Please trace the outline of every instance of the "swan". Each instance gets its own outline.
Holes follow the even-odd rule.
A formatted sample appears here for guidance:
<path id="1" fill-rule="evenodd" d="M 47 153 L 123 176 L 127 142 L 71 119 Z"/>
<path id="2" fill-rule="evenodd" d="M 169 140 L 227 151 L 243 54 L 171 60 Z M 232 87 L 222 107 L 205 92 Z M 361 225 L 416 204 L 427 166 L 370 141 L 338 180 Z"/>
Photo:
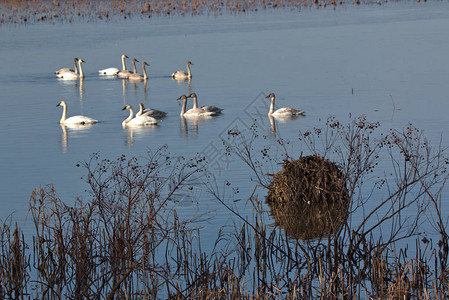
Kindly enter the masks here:
<path id="1" fill-rule="evenodd" d="M 270 109 L 268 115 L 268 116 L 279 117 L 289 117 L 300 116 L 305 114 L 305 112 L 296 109 L 290 108 L 281 108 L 275 111 L 274 110 L 275 95 L 274 93 L 270 93 L 269 95 L 264 98 L 271 98 L 271 102 Z"/>
<path id="2" fill-rule="evenodd" d="M 214 112 L 218 114 L 220 114 L 221 113 L 223 109 L 213 106 L 201 106 L 200 108 L 210 112 Z M 198 108 L 197 96 L 196 93 L 192 93 L 187 97 L 189 98 L 193 98 L 194 103 L 193 106 L 194 109 Z"/>
<path id="3" fill-rule="evenodd" d="M 148 78 L 146 71 L 145 66 L 149 66 L 149 64 L 145 62 L 143 62 L 142 64 L 143 74 L 145 75 L 143 75 L 136 73 L 130 74 L 128 77 L 128 79 L 134 81 L 138 81 L 147 80 Z"/>
<path id="4" fill-rule="evenodd" d="M 136 62 L 140 62 L 138 60 L 134 58 L 132 61 L 133 68 L 133 72 L 131 73 L 135 74 L 139 74 L 137 72 L 136 66 Z"/>
<path id="5" fill-rule="evenodd" d="M 84 78 L 84 75 L 82 67 L 82 63 L 86 62 L 82 59 L 78 59 L 79 70 L 79 74 L 78 74 L 74 72 L 69 72 L 57 74 L 58 79 L 71 80 L 82 78 Z"/>
<path id="6" fill-rule="evenodd" d="M 133 110 L 131 106 L 130 105 L 126 105 L 122 110 L 129 110 L 130 112 L 129 117 L 122 122 L 122 126 L 124 127 L 129 126 L 141 126 L 156 125 L 159 121 L 152 117 L 144 115 L 133 117 Z"/>
<path id="7" fill-rule="evenodd" d="M 134 58 L 132 61 L 133 69 L 133 71 L 126 70 L 122 70 L 117 73 L 117 76 L 123 78 L 129 78 L 130 75 L 135 74 L 140 75 L 137 72 L 136 66 L 136 62 L 140 62 L 138 60 Z"/>
<path id="8" fill-rule="evenodd" d="M 88 124 L 94 124 L 98 122 L 97 120 L 87 117 L 79 115 L 70 117 L 71 118 L 66 118 L 67 112 L 67 106 L 66 102 L 62 100 L 57 105 L 57 106 L 61 106 L 63 107 L 63 111 L 62 116 L 60 120 L 60 124 L 68 125 L 73 124 L 87 125 Z"/>
<path id="9" fill-rule="evenodd" d="M 116 74 L 120 72 L 120 69 L 112 67 L 110 68 L 103 69 L 98 71 L 100 75 L 118 75 Z M 125 58 L 127 58 L 129 57 L 124 54 L 121 56 L 122 60 L 122 67 L 124 71 L 126 69 L 125 62 Z"/>
<path id="10" fill-rule="evenodd" d="M 132 72 L 126 69 L 125 58 L 130 58 L 127 55 L 123 54 L 122 57 L 122 70 L 121 70 L 115 74 L 119 77 L 123 78 L 127 78 Z"/>
<path id="11" fill-rule="evenodd" d="M 182 117 L 204 117 L 213 116 L 217 115 L 217 113 L 212 111 L 207 111 L 201 108 L 193 108 L 186 111 L 187 100 L 187 96 L 183 94 L 176 100 L 183 100 L 183 103 L 180 115 Z"/>
<path id="12" fill-rule="evenodd" d="M 139 111 L 136 115 L 136 117 L 139 116 L 146 115 L 144 116 L 149 116 L 154 118 L 159 119 L 166 117 L 167 113 L 159 110 L 149 109 L 147 109 L 145 108 L 143 103 L 139 103 L 140 110 Z"/>
<path id="13" fill-rule="evenodd" d="M 55 72 L 55 74 L 60 74 L 65 73 L 72 72 L 77 74 L 78 72 L 77 64 L 78 58 L 74 58 L 74 69 L 66 68 L 62 68 Z"/>
<path id="14" fill-rule="evenodd" d="M 185 79 L 190 78 L 192 77 L 190 68 L 191 67 L 189 66 L 194 64 L 190 61 L 189 61 L 186 63 L 187 67 L 187 72 L 183 71 L 177 71 L 173 73 L 172 74 L 171 76 L 175 79 Z"/>

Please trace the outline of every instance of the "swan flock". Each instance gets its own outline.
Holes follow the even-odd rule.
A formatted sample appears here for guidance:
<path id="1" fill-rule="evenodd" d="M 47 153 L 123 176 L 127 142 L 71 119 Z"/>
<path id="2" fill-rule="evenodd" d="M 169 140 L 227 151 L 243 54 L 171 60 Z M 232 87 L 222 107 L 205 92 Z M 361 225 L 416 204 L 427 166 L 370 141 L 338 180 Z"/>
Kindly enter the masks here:
<path id="1" fill-rule="evenodd" d="M 191 93 L 188 96 L 185 93 L 176 99 L 182 101 L 182 105 L 180 115 L 183 118 L 189 118 L 214 117 L 220 115 L 224 109 L 215 106 L 209 105 L 198 106 L 198 97 L 196 93 Z M 147 126 L 160 124 L 161 119 L 166 117 L 167 113 L 159 110 L 145 108 L 143 103 L 139 103 L 139 110 L 134 117 L 133 107 L 127 103 L 122 110 L 129 110 L 129 115 L 122 123 L 122 127 L 135 126 Z M 113 67 L 98 70 L 98 75 L 105 75 L 114 76 L 132 81 L 147 81 L 149 78 L 145 67 L 151 66 L 146 62 L 142 62 L 142 75 L 137 72 L 136 65 L 137 59 L 132 59 L 133 71 L 127 70 L 125 59 L 130 58 L 124 54 L 121 56 L 122 68 L 120 69 Z M 86 61 L 75 57 L 73 60 L 74 68 L 62 68 L 54 72 L 59 79 L 65 80 L 84 79 L 84 74 L 82 65 Z M 305 112 L 294 108 L 280 108 L 275 110 L 275 94 L 271 93 L 264 98 L 271 99 L 270 107 L 268 113 L 268 117 L 283 118 L 287 119 L 305 115 Z M 67 103 L 63 100 L 56 105 L 63 107 L 62 116 L 60 120 L 60 124 L 92 125 L 98 123 L 97 120 L 84 116 L 78 115 L 67 118 Z M 187 72 L 183 71 L 177 71 L 171 74 L 172 78 L 178 80 L 189 80 L 189 88 L 192 75 L 190 67 L 193 63 L 190 61 L 186 62 Z M 187 109 L 188 98 L 193 100 L 193 105 L 191 109 Z"/>

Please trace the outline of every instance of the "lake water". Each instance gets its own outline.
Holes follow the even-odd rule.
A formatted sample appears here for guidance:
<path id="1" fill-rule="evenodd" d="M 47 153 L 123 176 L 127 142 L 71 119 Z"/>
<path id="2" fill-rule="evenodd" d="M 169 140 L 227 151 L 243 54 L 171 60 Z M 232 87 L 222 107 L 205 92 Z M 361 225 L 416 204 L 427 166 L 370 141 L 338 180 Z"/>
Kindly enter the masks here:
<path id="1" fill-rule="evenodd" d="M 207 154 L 214 168 L 221 187 L 225 178 L 241 191 L 230 198 L 240 212 L 250 214 L 251 208 L 244 205 L 255 184 L 247 167 L 235 159 L 225 160 L 221 139 L 234 125 L 249 126 L 256 120 L 262 131 L 270 137 L 271 127 L 266 115 L 268 107 L 264 96 L 271 92 L 276 93 L 277 106 L 297 108 L 306 111 L 307 115 L 289 122 L 277 122 L 276 129 L 285 139 L 297 141 L 298 131 L 320 127 L 330 115 L 344 122 L 351 117 L 366 114 L 369 121 L 379 121 L 383 128 L 402 128 L 410 122 L 424 130 L 426 137 L 437 144 L 443 135 L 443 146 L 447 145 L 449 94 L 449 35 L 449 2 L 421 3 L 404 2 L 381 5 L 344 6 L 320 9 L 304 9 L 300 11 L 274 10 L 239 15 L 136 18 L 122 21 L 63 24 L 41 24 L 0 27 L 0 55 L 2 62 L 0 77 L 0 155 L 1 175 L 0 190 L 1 220 L 13 212 L 13 220 L 27 228 L 25 220 L 30 194 L 35 187 L 54 184 L 61 198 L 68 203 L 83 195 L 86 186 L 80 178 L 86 171 L 75 166 L 79 162 L 87 161 L 92 153 L 100 152 L 101 157 L 113 159 L 121 155 L 143 157 L 149 149 L 155 150 L 166 144 L 171 153 L 188 157 L 200 153 Z M 148 82 L 131 83 L 123 79 L 99 77 L 97 70 L 109 67 L 121 67 L 121 54 L 150 63 Z M 138 108 L 138 102 L 169 113 L 159 126 L 132 130 L 122 128 L 121 123 L 129 114 L 121 110 L 126 103 Z M 178 211 L 187 216 L 211 210 L 214 224 L 229 224 L 233 216 L 199 187 L 194 200 L 179 203 Z M 211 119 L 185 122 L 179 117 L 180 108 L 177 97 L 190 92 L 197 92 L 200 105 L 215 105 L 225 109 L 222 115 Z M 68 102 L 68 115 L 82 114 L 100 120 L 99 124 L 78 130 L 69 128 L 65 131 L 58 123 L 63 109 L 55 105 L 61 100 Z M 60 81 L 53 72 L 62 67 L 71 67 L 74 56 L 84 59 L 85 80 Z M 193 61 L 191 82 L 178 82 L 169 77 L 172 72 L 185 69 L 187 60 Z"/>

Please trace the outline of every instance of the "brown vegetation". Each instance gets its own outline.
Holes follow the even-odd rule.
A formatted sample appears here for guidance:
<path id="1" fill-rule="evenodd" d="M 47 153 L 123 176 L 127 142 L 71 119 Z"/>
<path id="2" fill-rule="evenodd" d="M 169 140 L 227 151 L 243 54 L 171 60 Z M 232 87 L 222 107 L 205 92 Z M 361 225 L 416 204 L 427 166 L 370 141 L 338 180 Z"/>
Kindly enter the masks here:
<path id="1" fill-rule="evenodd" d="M 310 155 L 294 160 L 284 161 L 282 170 L 273 175 L 272 181 L 268 186 L 268 191 L 266 199 L 277 225 L 285 230 L 288 235 L 305 240 L 326 237 L 338 230 L 346 220 L 349 197 L 344 175 L 336 164 L 317 155 Z"/>
<path id="2" fill-rule="evenodd" d="M 127 19 L 134 16 L 149 17 L 155 16 L 210 14 L 215 15 L 225 12 L 236 13 L 277 8 L 299 9 L 310 6 L 319 7 L 325 7 L 330 4 L 337 5 L 336 1 L 328 0 L 275 0 L 271 1 L 261 0 L 196 0 L 192 1 L 182 0 L 101 0 L 97 1 L 81 0 L 0 0 L 0 24 L 6 23 L 27 24 L 35 22 L 70 22 L 88 20 L 112 20 L 116 18 Z M 347 1 L 339 1 L 338 5 L 349 4 L 359 4 L 360 0 L 351 0 Z M 368 0 L 363 3 L 381 3 L 386 0 Z"/>
<path id="3" fill-rule="evenodd" d="M 186 159 L 172 156 L 163 149 L 140 160 L 123 156 L 114 161 L 102 160 L 96 155 L 82 166 L 87 170 L 85 179 L 89 186 L 89 197 L 70 206 L 62 201 L 52 186 L 35 189 L 30 200 L 30 214 L 35 225 L 34 250 L 30 255 L 25 238 L 19 228 L 2 222 L 1 231 L 0 274 L 0 298 L 19 298 L 27 296 L 46 299 L 163 298 L 191 299 L 195 298 L 244 299 L 256 298 L 297 299 L 311 298 L 332 299 L 364 298 L 397 299 L 409 298 L 426 299 L 441 299 L 449 297 L 448 239 L 441 204 L 449 161 L 442 148 L 432 149 L 420 131 L 412 126 L 400 131 L 377 135 L 378 124 L 368 122 L 362 117 L 345 126 L 330 118 L 324 127 L 300 133 L 301 144 L 310 155 L 338 163 L 341 175 L 345 179 L 349 200 L 347 205 L 315 207 L 302 200 L 308 216 L 299 211 L 296 217 L 312 220 L 318 214 L 332 217 L 319 219 L 318 223 L 332 222 L 331 231 L 316 237 L 302 235 L 306 221 L 301 220 L 299 226 L 271 228 L 272 219 L 267 213 L 265 204 L 255 192 L 249 199 L 254 211 L 254 217 L 239 215 L 213 186 L 203 158 Z M 210 191 L 211 195 L 242 222 L 229 229 L 222 228 L 215 241 L 201 240 L 201 231 L 193 220 L 181 220 L 171 203 L 189 192 L 193 182 Z M 293 160 L 284 141 L 279 138 L 274 157 L 267 147 L 254 146 L 260 141 L 258 132 L 249 137 L 233 131 L 225 142 L 229 155 L 237 155 L 250 167 L 261 186 L 268 187 L 272 179 L 267 169 L 271 166 L 277 171 L 279 162 Z M 382 178 L 373 175 L 381 158 L 389 157 L 393 175 Z M 422 227 L 422 220 L 426 215 L 433 226 Z M 425 228 L 436 232 L 427 232 L 429 239 L 418 234 Z M 386 186 L 388 193 L 379 194 L 372 191 Z M 327 229 L 314 224 L 321 233 Z M 291 217 L 295 217 L 296 211 L 288 211 Z M 314 163 L 325 160 L 313 158 Z"/>

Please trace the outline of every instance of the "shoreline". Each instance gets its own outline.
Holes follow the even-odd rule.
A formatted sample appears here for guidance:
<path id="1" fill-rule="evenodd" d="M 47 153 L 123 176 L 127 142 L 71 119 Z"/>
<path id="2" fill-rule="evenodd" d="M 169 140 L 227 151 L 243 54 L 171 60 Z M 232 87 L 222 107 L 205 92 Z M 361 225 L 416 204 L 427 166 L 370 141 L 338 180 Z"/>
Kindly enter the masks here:
<path id="1" fill-rule="evenodd" d="M 198 0 L 194 1 L 158 0 L 144 1 L 134 0 L 128 1 L 120 0 L 108 1 L 104 0 L 93 2 L 87 0 L 83 1 L 55 0 L 56 1 L 43 0 L 27 1 L 5 0 L 0 2 L 0 24 L 22 24 L 45 23 L 49 22 L 66 23 L 89 21 L 102 21 L 107 22 L 120 19 L 143 18 L 150 18 L 156 16 L 215 15 L 247 13 L 251 12 L 288 9 L 287 10 L 334 7 L 348 5 L 383 5 L 389 2 L 385 0 L 371 1 L 350 0 L 346 1 L 342 0 L 290 0 L 256 1 L 246 0 L 224 1 L 218 0 L 212 1 Z M 416 0 L 416 2 L 427 2 L 427 0 Z"/>

